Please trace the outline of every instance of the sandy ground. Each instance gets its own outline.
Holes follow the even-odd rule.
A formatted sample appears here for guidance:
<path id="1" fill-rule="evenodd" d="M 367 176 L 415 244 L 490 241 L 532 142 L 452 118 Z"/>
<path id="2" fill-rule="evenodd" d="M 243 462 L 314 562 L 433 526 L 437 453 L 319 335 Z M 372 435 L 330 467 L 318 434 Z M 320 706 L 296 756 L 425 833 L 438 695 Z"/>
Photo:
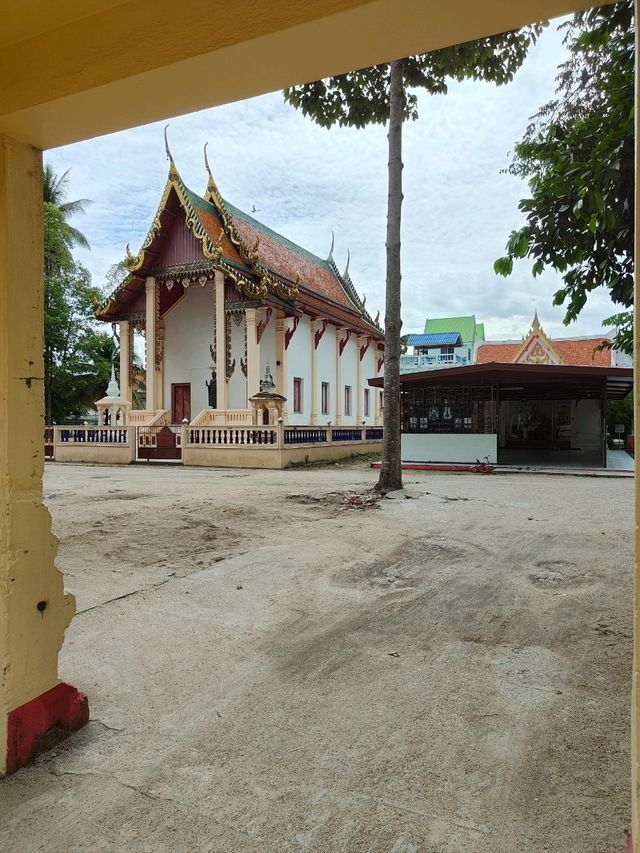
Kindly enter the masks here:
<path id="1" fill-rule="evenodd" d="M 97 467 L 50 464 L 46 474 L 47 498 L 60 544 L 59 564 L 79 604 L 61 655 L 61 675 L 89 693 L 92 720 L 86 728 L 0 785 L 0 849 L 5 853 L 44 851 L 363 851 L 391 853 L 508 853 L 538 851 L 606 853 L 623 850 L 629 819 L 629 723 L 631 644 L 632 480 L 528 475 L 409 475 L 405 478 L 414 499 L 388 500 L 365 510 L 343 505 L 341 493 L 372 486 L 377 474 L 360 465 L 272 472 L 136 467 Z"/>

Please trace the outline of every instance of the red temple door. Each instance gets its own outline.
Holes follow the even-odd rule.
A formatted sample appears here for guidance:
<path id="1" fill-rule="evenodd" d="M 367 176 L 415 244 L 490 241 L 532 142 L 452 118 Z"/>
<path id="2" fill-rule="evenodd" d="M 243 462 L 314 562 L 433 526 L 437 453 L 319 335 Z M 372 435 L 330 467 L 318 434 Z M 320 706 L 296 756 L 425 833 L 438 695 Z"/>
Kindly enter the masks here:
<path id="1" fill-rule="evenodd" d="M 181 422 L 186 418 L 189 422 L 191 418 L 190 383 L 172 384 L 172 422 L 176 424 Z"/>

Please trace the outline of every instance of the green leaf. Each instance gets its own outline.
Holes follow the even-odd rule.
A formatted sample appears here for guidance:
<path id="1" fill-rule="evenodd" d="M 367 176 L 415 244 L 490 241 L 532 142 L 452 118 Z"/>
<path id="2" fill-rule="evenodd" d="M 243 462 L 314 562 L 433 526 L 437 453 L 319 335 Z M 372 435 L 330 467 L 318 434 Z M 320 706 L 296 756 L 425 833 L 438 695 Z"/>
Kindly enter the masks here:
<path id="1" fill-rule="evenodd" d="M 494 272 L 498 275 L 505 277 L 509 276 L 512 272 L 513 268 L 513 259 L 510 257 L 504 257 L 496 259 L 494 263 Z"/>

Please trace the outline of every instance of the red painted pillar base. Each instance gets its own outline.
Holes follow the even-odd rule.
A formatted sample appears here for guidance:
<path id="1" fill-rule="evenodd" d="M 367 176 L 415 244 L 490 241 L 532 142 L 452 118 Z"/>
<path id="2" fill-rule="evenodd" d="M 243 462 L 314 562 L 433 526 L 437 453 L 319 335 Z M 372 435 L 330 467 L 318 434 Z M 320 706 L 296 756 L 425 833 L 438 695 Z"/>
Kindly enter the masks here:
<path id="1" fill-rule="evenodd" d="M 10 712 L 8 716 L 8 729 L 6 775 L 9 775 L 32 760 L 35 755 L 62 739 L 65 734 L 77 730 L 89 721 L 89 708 L 87 696 L 76 688 L 66 682 L 61 682 L 53 688 Z"/>
<path id="2" fill-rule="evenodd" d="M 633 853 L 633 845 L 631 832 L 629 832 L 627 836 L 627 853 Z"/>

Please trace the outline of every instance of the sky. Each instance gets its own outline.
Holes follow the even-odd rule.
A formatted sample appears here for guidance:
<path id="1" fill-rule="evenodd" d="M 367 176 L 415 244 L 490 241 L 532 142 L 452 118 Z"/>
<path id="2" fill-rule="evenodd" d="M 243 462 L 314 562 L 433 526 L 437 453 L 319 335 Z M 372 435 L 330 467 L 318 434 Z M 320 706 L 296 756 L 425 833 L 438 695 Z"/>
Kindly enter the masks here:
<path id="1" fill-rule="evenodd" d="M 530 260 L 517 261 L 509 279 L 495 276 L 492 262 L 503 254 L 509 233 L 524 222 L 517 203 L 529 193 L 525 181 L 505 173 L 513 146 L 522 136 L 530 116 L 554 95 L 556 68 L 566 55 L 556 21 L 545 31 L 511 84 L 502 87 L 471 81 L 450 83 L 448 95 L 431 96 L 419 90 L 419 120 L 404 124 L 403 148 L 402 275 L 403 333 L 423 330 L 425 318 L 473 313 L 485 326 L 487 339 L 521 338 L 529 329 L 535 308 L 548 335 L 557 336 L 600 334 L 602 319 L 616 312 L 604 290 L 591 295 L 577 322 L 563 326 L 563 309 L 552 305 L 553 294 L 562 282 L 552 270 L 533 280 Z M 259 220 L 320 257 L 326 257 L 335 232 L 334 258 L 342 271 L 350 250 L 350 275 L 359 293 L 366 294 L 368 311 L 384 315 L 386 206 L 387 200 L 387 143 L 385 127 L 323 129 L 284 102 L 279 92 L 169 120 L 168 137 L 173 158 L 185 184 L 203 194 L 207 183 L 202 151 L 206 141 L 212 172 L 224 197 Z M 91 251 L 76 249 L 76 257 L 90 270 L 95 285 L 103 286 L 108 267 L 124 257 L 127 242 L 135 255 L 150 226 L 166 182 L 168 171 L 162 121 L 45 152 L 45 159 L 59 172 L 70 169 L 70 197 L 93 200 L 85 215 L 73 221 L 90 241 Z"/>

